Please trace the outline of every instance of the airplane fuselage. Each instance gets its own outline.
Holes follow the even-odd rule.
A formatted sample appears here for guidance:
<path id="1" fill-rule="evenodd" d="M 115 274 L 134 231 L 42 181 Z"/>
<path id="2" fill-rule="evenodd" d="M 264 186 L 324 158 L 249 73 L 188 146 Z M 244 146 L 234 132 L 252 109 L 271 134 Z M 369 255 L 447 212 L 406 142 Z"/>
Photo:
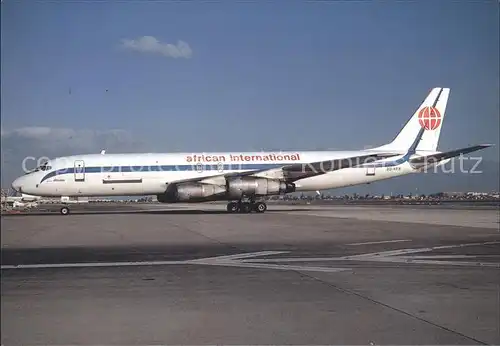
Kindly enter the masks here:
<path id="1" fill-rule="evenodd" d="M 102 154 L 80 155 L 57 158 L 49 161 L 44 168 L 21 177 L 13 184 L 22 187 L 22 192 L 42 196 L 112 196 L 135 195 L 156 195 L 164 193 L 169 184 L 194 179 L 216 177 L 233 173 L 267 170 L 266 172 L 255 176 L 271 179 L 275 178 L 272 171 L 288 164 L 307 164 L 312 162 L 334 160 L 367 154 L 374 154 L 372 150 L 362 151 L 317 151 L 295 152 L 255 152 L 158 154 L 156 153 L 134 154 Z M 417 172 L 407 161 L 401 160 L 402 154 L 370 164 L 337 170 L 295 181 L 295 191 L 313 191 L 337 188 L 367 183 L 402 175 Z"/>

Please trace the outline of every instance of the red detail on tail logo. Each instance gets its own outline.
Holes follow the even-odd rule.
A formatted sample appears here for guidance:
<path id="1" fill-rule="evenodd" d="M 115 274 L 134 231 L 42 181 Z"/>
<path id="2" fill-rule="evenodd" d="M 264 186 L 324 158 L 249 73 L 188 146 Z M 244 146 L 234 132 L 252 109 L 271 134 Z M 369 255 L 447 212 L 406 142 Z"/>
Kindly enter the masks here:
<path id="1" fill-rule="evenodd" d="M 418 117 L 420 126 L 426 130 L 436 130 L 441 125 L 442 119 L 441 115 L 437 108 L 433 107 L 423 107 L 419 112 Z"/>

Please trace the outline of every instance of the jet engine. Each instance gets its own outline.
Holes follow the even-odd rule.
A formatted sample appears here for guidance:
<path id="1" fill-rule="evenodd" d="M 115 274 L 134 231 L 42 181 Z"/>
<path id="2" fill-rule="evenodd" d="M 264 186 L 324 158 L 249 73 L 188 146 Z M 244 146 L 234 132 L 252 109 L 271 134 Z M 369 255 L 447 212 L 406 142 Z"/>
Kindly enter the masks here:
<path id="1" fill-rule="evenodd" d="M 187 202 L 207 201 L 210 200 L 215 199 L 214 197 L 221 194 L 223 195 L 226 191 L 225 186 L 214 185 L 210 184 L 192 183 L 181 183 L 179 184 L 173 184 L 168 187 L 165 193 L 157 196 L 158 201 L 162 203 Z"/>
<path id="2" fill-rule="evenodd" d="M 284 193 L 295 192 L 295 185 L 290 183 L 286 183 L 279 180 L 249 177 L 236 177 L 234 178 L 230 178 L 226 180 L 226 184 L 227 194 L 229 199 L 240 199 L 243 195 L 248 196 L 254 196 L 277 195 Z"/>

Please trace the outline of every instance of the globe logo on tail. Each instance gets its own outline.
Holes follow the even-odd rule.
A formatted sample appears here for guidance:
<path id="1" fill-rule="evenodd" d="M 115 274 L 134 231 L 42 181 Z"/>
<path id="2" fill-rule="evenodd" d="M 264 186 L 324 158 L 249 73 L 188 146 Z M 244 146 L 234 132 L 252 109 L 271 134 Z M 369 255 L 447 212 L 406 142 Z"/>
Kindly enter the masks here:
<path id="1" fill-rule="evenodd" d="M 420 126 L 426 130 L 433 130 L 437 129 L 440 125 L 442 121 L 442 118 L 440 113 L 437 108 L 433 107 L 423 107 L 419 112 L 418 117 Z"/>

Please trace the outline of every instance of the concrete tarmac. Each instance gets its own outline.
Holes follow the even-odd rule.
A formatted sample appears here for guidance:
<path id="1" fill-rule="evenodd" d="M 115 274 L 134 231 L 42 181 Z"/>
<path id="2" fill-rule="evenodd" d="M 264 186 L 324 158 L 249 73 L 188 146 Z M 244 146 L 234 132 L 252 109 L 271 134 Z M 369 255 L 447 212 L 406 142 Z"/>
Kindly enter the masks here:
<path id="1" fill-rule="evenodd" d="M 172 208 L 144 205 L 139 207 L 100 211 L 84 210 L 68 216 L 52 215 L 6 216 L 1 218 L 2 258 L 1 340 L 3 345 L 34 344 L 107 344 L 112 345 L 183 344 L 500 344 L 500 234 L 498 230 L 498 210 L 458 210 L 404 207 L 385 208 L 341 206 L 271 206 L 266 214 L 225 214 L 223 205 L 176 206 Z"/>

